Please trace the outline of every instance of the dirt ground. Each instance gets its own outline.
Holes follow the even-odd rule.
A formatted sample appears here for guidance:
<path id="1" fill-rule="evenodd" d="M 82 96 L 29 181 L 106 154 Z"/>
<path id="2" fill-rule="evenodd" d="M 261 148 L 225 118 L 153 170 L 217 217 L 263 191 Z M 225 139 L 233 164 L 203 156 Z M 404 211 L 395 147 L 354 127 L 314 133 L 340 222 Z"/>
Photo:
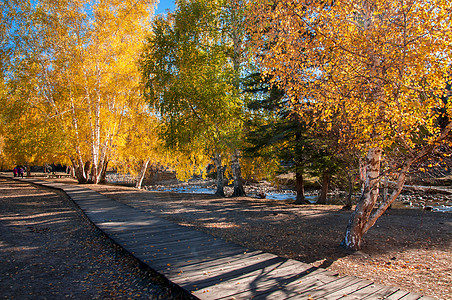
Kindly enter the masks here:
<path id="1" fill-rule="evenodd" d="M 72 202 L 68 200 L 64 193 L 0 177 L 0 299 L 62 299 L 66 298 L 81 299 L 181 299 L 185 297 L 160 277 L 146 268 L 107 238 L 101 231 L 96 229 Z"/>
<path id="2" fill-rule="evenodd" d="M 211 234 L 250 248 L 259 249 L 285 257 L 292 258 L 331 270 L 342 275 L 352 275 L 386 285 L 399 287 L 406 290 L 442 299 L 452 299 L 452 212 L 434 212 L 417 209 L 392 209 L 379 219 L 376 224 L 366 235 L 361 251 L 353 253 L 347 252 L 339 247 L 351 212 L 341 210 L 341 206 L 295 205 L 288 201 L 277 201 L 249 198 L 216 198 L 212 196 L 143 191 L 125 187 L 109 185 L 89 185 L 89 187 L 107 196 L 136 207 L 155 212 L 165 218 L 186 226 L 191 226 Z"/>

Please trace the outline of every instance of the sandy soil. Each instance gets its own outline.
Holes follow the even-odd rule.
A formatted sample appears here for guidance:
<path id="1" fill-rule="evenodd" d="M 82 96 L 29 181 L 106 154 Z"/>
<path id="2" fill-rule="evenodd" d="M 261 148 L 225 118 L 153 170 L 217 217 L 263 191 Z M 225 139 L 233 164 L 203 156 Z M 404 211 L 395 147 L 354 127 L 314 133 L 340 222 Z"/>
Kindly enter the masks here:
<path id="1" fill-rule="evenodd" d="M 441 299 L 452 299 L 452 213 L 434 212 L 417 209 L 392 209 L 379 219 L 376 224 L 366 235 L 362 251 L 350 253 L 338 247 L 342 239 L 351 212 L 341 210 L 341 206 L 295 205 L 288 201 L 277 201 L 249 198 L 216 198 L 212 196 L 143 191 L 125 187 L 109 185 L 85 185 L 88 187 L 112 198 L 144 210 L 152 211 L 165 218 L 186 226 L 191 226 L 211 234 L 250 248 L 259 249 L 289 258 L 293 258 L 346 275 L 351 275 Z"/>
<path id="2" fill-rule="evenodd" d="M 112 242 L 100 231 L 96 229 L 72 202 L 68 200 L 64 193 L 8 179 L 0 178 L 0 299 L 62 299 L 66 298 L 81 299 L 184 299 L 183 295 L 159 276 L 143 266 L 135 259 Z"/>

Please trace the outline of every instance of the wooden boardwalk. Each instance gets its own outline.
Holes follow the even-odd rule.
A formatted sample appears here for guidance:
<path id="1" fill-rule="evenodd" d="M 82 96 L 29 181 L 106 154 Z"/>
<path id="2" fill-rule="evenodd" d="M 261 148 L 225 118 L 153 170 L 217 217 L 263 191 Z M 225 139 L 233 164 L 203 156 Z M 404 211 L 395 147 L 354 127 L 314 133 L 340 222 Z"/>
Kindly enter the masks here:
<path id="1" fill-rule="evenodd" d="M 31 183 L 63 190 L 83 211 L 93 223 L 117 243 L 141 261 L 174 283 L 201 299 L 401 299 L 405 300 L 416 299 L 433 299 L 421 295 L 405 292 L 396 288 L 382 286 L 369 281 L 350 276 L 340 277 L 324 269 L 318 268 L 295 260 L 282 258 L 262 251 L 251 250 L 154 216 L 149 213 L 118 202 L 80 185 L 71 185 L 24 178 L 23 180 Z"/>

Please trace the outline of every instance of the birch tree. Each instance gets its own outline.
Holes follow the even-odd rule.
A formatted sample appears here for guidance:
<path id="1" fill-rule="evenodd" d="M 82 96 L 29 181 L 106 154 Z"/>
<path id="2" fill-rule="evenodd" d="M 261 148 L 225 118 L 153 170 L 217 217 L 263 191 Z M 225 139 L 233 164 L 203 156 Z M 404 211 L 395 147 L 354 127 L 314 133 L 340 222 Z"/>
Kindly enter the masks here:
<path id="1" fill-rule="evenodd" d="M 11 159 L 20 164 L 35 163 L 39 164 L 56 160 L 62 162 L 66 161 L 62 154 L 66 149 L 61 125 L 56 122 L 54 111 L 55 103 L 54 95 L 60 91 L 52 82 L 58 70 L 58 54 L 50 47 L 52 38 L 55 34 L 54 19 L 47 19 L 45 11 L 37 9 L 39 4 L 34 5 L 28 1 L 7 1 L 2 4 L 2 17 L 6 19 L 2 27 L 2 74 L 4 93 L 1 99 L 1 111 L 4 128 L 5 140 L 5 151 Z M 49 5 L 48 10 L 55 8 Z M 45 20 L 46 26 L 41 25 Z"/>
<path id="2" fill-rule="evenodd" d="M 154 23 L 153 31 L 147 42 L 147 47 L 144 53 L 142 67 L 145 86 L 145 93 L 151 105 L 159 111 L 164 125 L 162 134 L 167 146 L 175 151 L 184 152 L 187 157 L 192 157 L 192 163 L 206 163 L 205 157 L 211 157 L 217 170 L 217 195 L 224 196 L 223 190 L 225 167 L 232 149 L 232 157 L 235 180 L 241 179 L 238 163 L 238 153 L 234 147 L 234 139 L 240 131 L 240 122 L 238 118 L 242 104 L 234 80 L 234 63 L 229 53 L 233 52 L 232 43 L 225 32 L 221 17 L 222 9 L 219 1 L 200 1 L 179 1 L 175 12 L 164 17 L 157 18 Z M 178 166 L 187 167 L 186 163 Z"/>
<path id="3" fill-rule="evenodd" d="M 134 117 L 130 115 L 136 111 L 130 108 L 144 102 L 140 92 L 140 74 L 137 67 L 138 59 L 145 33 L 152 17 L 155 1 L 110 1 L 92 2 L 81 0 L 51 1 L 9 1 L 4 4 L 15 25 L 8 29 L 9 39 L 6 45 L 11 47 L 6 78 L 10 103 L 15 105 L 26 104 L 36 109 L 41 107 L 40 118 L 24 118 L 27 123 L 39 122 L 43 128 L 58 128 L 59 132 L 56 136 L 63 137 L 65 141 L 64 146 L 60 149 L 71 161 L 79 182 L 89 182 L 98 183 L 104 180 L 107 166 L 119 137 L 129 127 L 124 124 Z"/>
<path id="4" fill-rule="evenodd" d="M 86 48 L 82 48 L 82 58 L 79 77 L 79 101 L 74 102 L 73 111 L 84 110 L 86 122 L 81 123 L 75 118 L 72 124 L 74 130 L 76 126 L 89 135 L 90 147 L 90 157 L 83 159 L 80 154 L 78 160 L 72 159 L 75 169 L 83 174 L 84 166 L 89 160 L 90 166 L 90 173 L 83 176 L 91 182 L 98 183 L 104 180 L 106 170 L 112 149 L 120 133 L 125 129 L 126 115 L 134 111 L 130 106 L 142 100 L 140 93 L 140 82 L 138 68 L 138 59 L 146 29 L 146 25 L 150 23 L 154 2 L 149 0 L 137 3 L 131 1 L 110 1 L 106 2 L 100 2 L 93 6 L 93 19 L 88 32 L 90 42 Z M 80 127 L 88 125 L 84 129 Z"/>
<path id="5" fill-rule="evenodd" d="M 160 166 L 168 165 L 171 160 L 165 150 L 157 133 L 159 129 L 160 123 L 155 115 L 150 113 L 148 105 L 145 101 L 141 101 L 133 105 L 129 105 L 129 110 L 128 114 L 124 116 L 124 130 L 119 134 L 117 142 L 112 152 L 112 162 L 118 171 L 136 176 L 136 182 L 135 187 L 141 189 L 149 165 Z"/>
<path id="6" fill-rule="evenodd" d="M 448 0 L 360 0 L 314 1 L 300 0 L 280 1 L 254 0 L 251 4 L 249 29 L 253 36 L 253 47 L 260 56 L 266 72 L 272 75 L 273 83 L 284 90 L 291 97 L 293 110 L 303 116 L 307 104 L 321 112 L 321 120 L 328 120 L 339 114 L 349 125 L 349 130 L 343 132 L 357 144 L 365 155 L 366 167 L 366 177 L 360 200 L 350 219 L 342 245 L 347 249 L 358 250 L 362 244 L 362 237 L 400 194 L 408 171 L 412 165 L 427 156 L 448 137 L 452 123 L 440 128 L 437 124 L 440 109 L 449 111 L 449 105 L 444 105 L 441 99 L 445 92 L 446 82 L 450 79 L 451 61 L 451 6 Z M 380 170 L 381 160 L 392 157 L 394 163 L 388 167 L 397 175 L 397 185 L 391 196 L 375 210 L 381 174 L 389 170 Z"/>

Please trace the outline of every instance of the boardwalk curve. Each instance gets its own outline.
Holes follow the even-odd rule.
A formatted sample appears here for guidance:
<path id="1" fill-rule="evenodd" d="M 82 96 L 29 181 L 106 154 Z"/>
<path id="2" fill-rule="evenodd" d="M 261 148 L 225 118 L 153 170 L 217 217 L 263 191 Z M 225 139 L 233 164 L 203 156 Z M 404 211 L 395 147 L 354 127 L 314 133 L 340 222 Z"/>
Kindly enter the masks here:
<path id="1" fill-rule="evenodd" d="M 399 290 L 398 288 L 382 286 L 369 281 L 350 276 L 339 277 L 332 272 L 291 259 L 282 258 L 272 254 L 246 248 L 154 216 L 150 213 L 116 201 L 82 186 L 50 182 L 32 178 L 24 178 L 23 181 L 62 190 L 74 201 L 93 223 L 118 244 L 142 262 L 171 281 L 200 299 L 405 299 L 434 299 L 428 297 Z"/>

